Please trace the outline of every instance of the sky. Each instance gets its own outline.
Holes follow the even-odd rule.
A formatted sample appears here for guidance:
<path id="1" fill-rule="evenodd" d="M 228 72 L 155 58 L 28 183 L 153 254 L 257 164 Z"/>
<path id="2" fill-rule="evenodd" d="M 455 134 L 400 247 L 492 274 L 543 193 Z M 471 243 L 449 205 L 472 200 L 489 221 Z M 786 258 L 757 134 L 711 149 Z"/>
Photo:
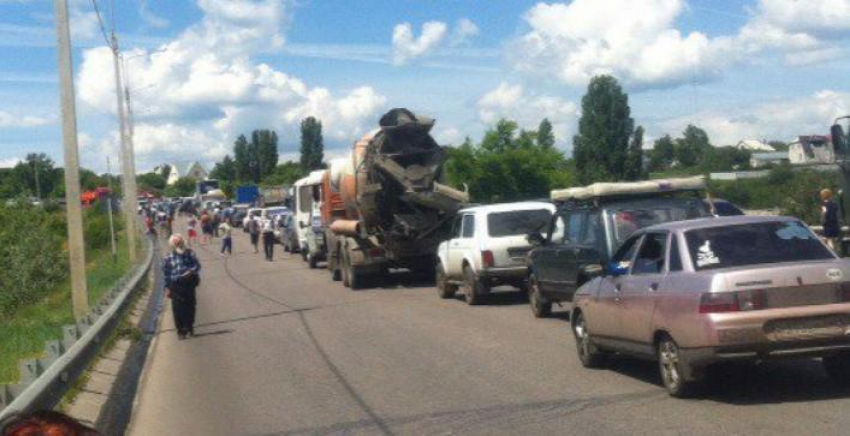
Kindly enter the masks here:
<path id="1" fill-rule="evenodd" d="M 516 120 L 522 128 L 534 129 L 545 116 L 553 122 L 558 146 L 569 154 L 589 79 L 601 73 L 615 76 L 629 95 L 633 118 L 647 130 L 647 145 L 664 134 L 679 135 L 689 123 L 706 129 L 714 145 L 732 145 L 743 139 L 790 140 L 801 134 L 825 134 L 834 118 L 850 113 L 850 90 L 844 80 L 850 70 L 850 0 L 583 0 L 540 2 L 512 0 L 178 0 L 68 0 L 70 6 L 81 162 L 86 167 L 103 173 L 107 156 L 119 161 L 113 57 L 103 35 L 114 27 L 123 55 L 132 102 L 137 171 L 145 171 L 163 163 L 185 164 L 196 159 L 209 167 L 231 151 L 235 137 L 264 127 L 278 131 L 281 159 L 297 159 L 299 122 L 310 115 L 323 121 L 327 157 L 341 156 L 359 136 L 375 128 L 381 113 L 400 106 L 437 119 L 433 134 L 443 145 L 458 144 L 467 136 L 477 140 L 502 117 Z M 62 159 L 54 15 L 52 0 L 0 0 L 0 167 L 12 166 L 30 152 L 46 153 L 61 165 Z M 102 31 L 94 6 L 98 7 L 103 25 Z"/>

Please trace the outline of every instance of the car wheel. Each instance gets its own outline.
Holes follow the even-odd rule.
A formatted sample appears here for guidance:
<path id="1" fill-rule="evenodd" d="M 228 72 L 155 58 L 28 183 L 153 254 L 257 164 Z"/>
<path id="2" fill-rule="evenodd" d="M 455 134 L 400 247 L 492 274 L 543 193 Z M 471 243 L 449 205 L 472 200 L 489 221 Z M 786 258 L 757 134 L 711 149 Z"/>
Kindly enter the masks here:
<path id="1" fill-rule="evenodd" d="M 577 312 L 573 324 L 573 332 L 575 337 L 575 341 L 579 358 L 583 366 L 587 368 L 597 368 L 603 365 L 604 356 L 600 353 L 591 339 L 584 314 L 581 312 Z"/>
<path id="2" fill-rule="evenodd" d="M 822 360 L 825 369 L 831 379 L 842 386 L 850 386 L 850 353 L 846 352 L 824 357 Z"/>
<path id="3" fill-rule="evenodd" d="M 443 299 L 447 299 L 451 298 L 455 295 L 457 290 L 457 286 L 452 284 L 448 284 L 448 279 L 443 266 L 441 263 L 438 263 L 436 267 L 435 279 L 439 297 Z"/>
<path id="4" fill-rule="evenodd" d="M 475 276 L 475 275 L 471 268 L 468 265 L 463 268 L 464 282 L 464 292 L 467 304 L 471 306 L 481 304 L 485 297 L 484 293 L 486 292 L 481 283 Z"/>
<path id="5" fill-rule="evenodd" d="M 664 336 L 659 342 L 657 348 L 657 356 L 662 383 L 670 395 L 674 397 L 681 398 L 687 397 L 692 392 L 693 382 L 684 379 L 683 364 L 679 347 L 673 339 L 668 336 Z"/>
<path id="6" fill-rule="evenodd" d="M 552 309 L 552 303 L 544 300 L 540 294 L 539 284 L 535 274 L 531 274 L 528 280 L 528 292 L 530 305 L 533 313 L 536 318 L 544 318 L 550 316 Z"/>
<path id="7" fill-rule="evenodd" d="M 308 254 L 307 257 L 308 264 L 310 269 L 315 269 L 317 268 L 317 264 L 318 262 L 315 256 L 311 254 Z"/>

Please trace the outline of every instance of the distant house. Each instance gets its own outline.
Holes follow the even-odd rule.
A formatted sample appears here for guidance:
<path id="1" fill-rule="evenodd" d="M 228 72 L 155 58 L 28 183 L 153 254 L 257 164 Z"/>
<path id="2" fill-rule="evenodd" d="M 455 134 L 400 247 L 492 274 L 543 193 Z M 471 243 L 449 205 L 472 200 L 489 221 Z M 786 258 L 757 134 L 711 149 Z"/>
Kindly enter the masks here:
<path id="1" fill-rule="evenodd" d="M 774 147 L 770 145 L 758 140 L 742 140 L 734 147 L 740 150 L 745 150 L 753 152 L 774 152 L 776 151 Z"/>
<path id="2" fill-rule="evenodd" d="M 809 136 L 800 136 L 797 141 L 790 144 L 788 154 L 790 163 L 795 165 L 808 164 L 829 164 L 835 162 L 835 155 L 832 143 L 828 136 L 814 135 Z"/>
<path id="3" fill-rule="evenodd" d="M 208 180 L 209 174 L 205 167 L 196 161 L 182 167 L 175 164 L 171 164 L 171 167 L 167 181 L 167 185 L 172 185 L 182 178 L 189 177 L 198 180 Z"/>
<path id="4" fill-rule="evenodd" d="M 753 168 L 762 168 L 771 165 L 777 165 L 789 162 L 789 154 L 785 152 L 765 152 L 763 153 L 753 153 L 750 158 L 750 166 Z"/>

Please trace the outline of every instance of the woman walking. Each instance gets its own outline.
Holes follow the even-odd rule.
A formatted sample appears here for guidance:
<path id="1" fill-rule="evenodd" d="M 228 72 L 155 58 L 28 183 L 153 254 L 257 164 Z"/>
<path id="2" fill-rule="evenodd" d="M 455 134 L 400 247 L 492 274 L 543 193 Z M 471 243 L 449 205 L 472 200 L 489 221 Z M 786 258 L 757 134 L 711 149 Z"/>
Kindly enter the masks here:
<path id="1" fill-rule="evenodd" d="M 267 261 L 273 261 L 273 255 L 275 238 L 273 225 L 271 219 L 269 219 L 264 222 L 262 230 L 262 235 L 265 257 Z"/>
<path id="2" fill-rule="evenodd" d="M 175 325 L 179 339 L 185 339 L 187 335 L 194 335 L 194 329 L 196 305 L 196 289 L 200 282 L 199 274 L 201 266 L 193 250 L 186 248 L 184 239 L 178 234 L 174 234 L 168 239 L 172 251 L 163 261 L 163 273 L 165 281 L 166 296 L 172 300 L 172 309 Z"/>

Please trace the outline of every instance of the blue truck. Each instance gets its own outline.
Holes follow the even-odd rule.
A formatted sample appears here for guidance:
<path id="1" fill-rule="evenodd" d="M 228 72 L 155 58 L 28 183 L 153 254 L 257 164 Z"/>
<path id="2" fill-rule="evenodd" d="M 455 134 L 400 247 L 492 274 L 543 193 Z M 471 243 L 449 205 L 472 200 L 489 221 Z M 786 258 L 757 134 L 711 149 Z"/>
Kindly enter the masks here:
<path id="1" fill-rule="evenodd" d="M 237 187 L 236 192 L 236 203 L 243 204 L 252 204 L 256 202 L 259 198 L 260 192 L 257 186 L 251 185 L 246 185 Z"/>

